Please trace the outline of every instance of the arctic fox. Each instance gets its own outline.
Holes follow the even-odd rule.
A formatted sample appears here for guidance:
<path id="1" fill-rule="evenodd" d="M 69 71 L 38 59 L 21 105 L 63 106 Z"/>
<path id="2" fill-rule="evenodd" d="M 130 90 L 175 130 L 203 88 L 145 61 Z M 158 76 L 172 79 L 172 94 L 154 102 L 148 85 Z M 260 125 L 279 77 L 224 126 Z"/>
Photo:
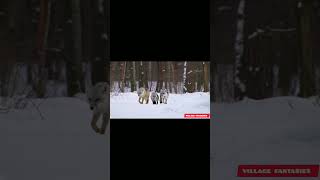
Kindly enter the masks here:
<path id="1" fill-rule="evenodd" d="M 143 103 L 145 99 L 146 103 L 147 105 L 149 101 L 150 92 L 144 88 L 139 88 L 137 92 L 139 97 L 138 101 L 140 104 L 144 104 Z"/>
<path id="2" fill-rule="evenodd" d="M 159 95 L 155 92 L 152 92 L 151 95 L 151 99 L 153 103 L 154 104 L 158 104 L 159 99 Z"/>
<path id="3" fill-rule="evenodd" d="M 109 123 L 109 85 L 105 82 L 101 82 L 99 83 L 98 83 L 94 86 L 90 88 L 87 92 L 88 101 L 90 105 L 90 109 L 93 110 L 93 114 L 92 118 L 91 125 L 94 131 L 101 134 L 104 134 L 107 126 Z M 102 124 L 101 128 L 97 128 L 97 122 L 102 115 Z"/>
<path id="4" fill-rule="evenodd" d="M 160 92 L 160 103 L 162 103 L 167 104 L 167 100 L 169 96 L 169 94 L 167 90 L 168 89 L 161 89 Z"/>

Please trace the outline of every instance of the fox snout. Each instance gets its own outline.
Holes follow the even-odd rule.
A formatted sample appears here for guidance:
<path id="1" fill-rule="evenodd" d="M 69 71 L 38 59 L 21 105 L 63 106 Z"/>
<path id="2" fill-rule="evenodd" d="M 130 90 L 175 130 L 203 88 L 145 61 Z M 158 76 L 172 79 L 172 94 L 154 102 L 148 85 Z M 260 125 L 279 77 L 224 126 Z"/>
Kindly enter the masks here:
<path id="1" fill-rule="evenodd" d="M 93 110 L 95 108 L 92 106 L 90 106 L 90 109 Z"/>

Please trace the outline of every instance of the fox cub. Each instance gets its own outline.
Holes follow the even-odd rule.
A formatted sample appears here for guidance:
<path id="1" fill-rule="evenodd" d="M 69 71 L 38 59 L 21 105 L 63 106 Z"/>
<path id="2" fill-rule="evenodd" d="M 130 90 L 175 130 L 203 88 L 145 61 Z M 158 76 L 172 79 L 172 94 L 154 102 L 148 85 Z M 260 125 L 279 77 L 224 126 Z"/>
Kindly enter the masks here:
<path id="1" fill-rule="evenodd" d="M 90 108 L 93 112 L 92 118 L 91 125 L 94 131 L 101 134 L 104 134 L 107 126 L 109 123 L 109 101 L 110 103 L 109 94 L 109 85 L 105 82 L 101 82 L 88 89 L 87 95 L 88 101 L 90 105 Z M 102 115 L 102 125 L 99 129 L 97 126 L 97 122 Z"/>

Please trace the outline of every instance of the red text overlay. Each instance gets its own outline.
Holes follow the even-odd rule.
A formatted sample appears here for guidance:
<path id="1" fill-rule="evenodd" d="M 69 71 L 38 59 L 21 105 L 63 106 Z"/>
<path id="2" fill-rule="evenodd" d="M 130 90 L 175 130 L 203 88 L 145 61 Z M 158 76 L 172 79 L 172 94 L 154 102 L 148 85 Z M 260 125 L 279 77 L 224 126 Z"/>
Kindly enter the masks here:
<path id="1" fill-rule="evenodd" d="M 240 177 L 318 177 L 319 169 L 319 165 L 239 165 L 238 168 L 237 176 Z"/>
<path id="2" fill-rule="evenodd" d="M 184 114 L 184 118 L 210 118 L 210 114 Z"/>

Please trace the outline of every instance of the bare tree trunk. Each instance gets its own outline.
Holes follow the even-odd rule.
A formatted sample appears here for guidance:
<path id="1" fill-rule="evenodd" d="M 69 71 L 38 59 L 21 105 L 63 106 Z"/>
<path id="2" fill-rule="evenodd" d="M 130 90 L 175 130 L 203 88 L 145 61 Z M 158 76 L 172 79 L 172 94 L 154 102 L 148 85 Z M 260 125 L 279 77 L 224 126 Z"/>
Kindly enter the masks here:
<path id="1" fill-rule="evenodd" d="M 187 90 L 188 93 L 191 93 L 195 91 L 195 73 L 194 62 L 189 62 L 188 64 L 187 62 L 186 73 L 186 82 L 185 86 Z"/>
<path id="2" fill-rule="evenodd" d="M 44 1 L 40 1 L 40 14 L 38 27 L 37 38 L 37 54 L 39 59 L 38 60 L 38 66 L 34 66 L 34 68 L 38 68 L 33 70 L 33 71 L 38 73 L 33 75 L 37 76 L 39 76 L 32 81 L 34 81 L 33 88 L 36 92 L 38 96 L 38 97 L 42 97 L 46 94 L 45 93 L 47 74 L 47 69 L 45 68 L 46 60 L 46 55 L 45 51 L 46 45 L 47 39 L 46 41 L 47 36 L 49 16 L 49 1 L 47 0 L 42 0 Z"/>
<path id="3" fill-rule="evenodd" d="M 144 78 L 145 74 L 143 66 L 143 62 L 141 61 L 140 60 L 139 71 L 139 87 L 145 87 L 144 83 L 143 85 L 144 81 Z"/>
<path id="4" fill-rule="evenodd" d="M 234 84 L 229 82 L 234 80 L 234 75 L 233 73 L 234 67 L 231 63 L 230 65 L 224 64 L 217 64 L 216 68 L 216 72 L 214 75 L 214 80 L 213 78 L 214 86 L 214 100 L 217 102 L 225 102 L 230 103 L 234 101 Z"/>
<path id="5" fill-rule="evenodd" d="M 132 64 L 132 69 L 131 84 L 131 92 L 135 91 L 136 89 L 136 73 L 135 75 L 136 71 L 135 66 L 135 61 L 133 61 Z"/>
<path id="6" fill-rule="evenodd" d="M 124 80 L 125 82 L 124 78 L 125 79 L 124 73 L 125 71 L 125 67 L 124 63 L 126 62 L 122 61 L 120 62 L 119 63 L 119 72 L 120 78 L 119 82 L 120 84 L 120 88 L 121 92 L 124 92 L 124 85 L 125 87 Z"/>
<path id="7" fill-rule="evenodd" d="M 152 63 L 150 60 L 148 63 L 148 77 L 147 81 L 149 90 L 151 90 L 152 82 L 151 84 L 152 80 Z"/>
<path id="8" fill-rule="evenodd" d="M 209 65 L 208 67 L 209 62 L 204 62 L 203 66 L 203 70 L 204 74 L 203 73 L 204 81 L 204 92 L 208 92 L 209 90 L 209 75 L 208 70 L 209 72 Z"/>
<path id="9" fill-rule="evenodd" d="M 122 83 L 124 86 L 125 88 L 126 86 L 126 71 L 127 65 L 125 60 L 123 69 L 123 73 L 122 77 L 123 75 Z"/>
<path id="10" fill-rule="evenodd" d="M 91 61 L 93 57 L 93 44 L 94 46 L 93 39 L 93 22 L 94 18 L 93 17 L 93 13 L 94 9 L 92 7 L 92 2 L 90 1 L 83 0 L 82 2 L 81 0 L 83 7 L 83 13 L 84 11 L 83 18 L 83 57 L 85 60 L 86 61 Z"/>
<path id="11" fill-rule="evenodd" d="M 2 36 L 0 43 L 0 94 L 3 98 L 1 100 L 0 105 L 7 106 L 7 98 L 11 92 L 10 91 L 10 77 L 12 73 L 11 72 L 13 68 L 16 61 L 16 54 L 17 56 L 16 47 L 16 35 L 13 30 L 14 30 L 16 24 L 15 20 L 16 14 L 17 13 L 15 8 L 16 2 L 16 0 L 12 0 L 14 1 L 8 1 L 8 18 L 9 28 L 5 29 L 4 32 L 0 32 Z"/>
<path id="12" fill-rule="evenodd" d="M 148 68 L 149 64 L 150 63 L 146 62 L 143 64 L 144 73 L 143 76 L 143 82 L 144 86 L 146 89 L 150 89 L 148 82 L 149 72 Z"/>
<path id="13" fill-rule="evenodd" d="M 177 62 L 171 62 L 172 76 L 172 82 L 173 90 L 176 94 L 177 92 L 177 85 L 176 87 L 177 83 L 175 73 L 176 73 L 175 70 L 176 64 L 175 63 Z"/>
<path id="14" fill-rule="evenodd" d="M 313 56 L 312 47 L 312 33 L 311 29 L 312 23 L 312 7 L 313 1 L 309 0 L 304 0 L 306 1 L 301 2 L 302 4 L 300 16 L 300 33 L 302 53 L 302 58 L 301 62 L 302 66 L 301 75 L 301 96 L 306 97 L 314 95 L 315 91 L 314 84 L 314 80 L 313 61 L 312 54 Z"/>
<path id="15" fill-rule="evenodd" d="M 240 72 L 240 68 L 242 63 L 241 60 L 243 56 L 244 48 L 244 33 L 245 15 L 244 11 L 245 13 L 246 0 L 240 0 L 239 3 L 237 12 L 238 14 L 237 26 L 237 30 L 235 42 L 235 62 L 234 69 L 235 75 L 234 80 L 235 81 L 229 83 L 233 83 L 234 82 L 235 86 L 240 93 L 241 94 L 245 92 L 246 90 L 245 84 L 242 82 L 239 76 Z"/>
<path id="16" fill-rule="evenodd" d="M 79 92 L 81 92 L 80 82 L 81 78 L 82 56 L 82 34 L 81 17 L 80 4 L 80 0 L 73 0 L 71 1 L 72 15 L 72 19 L 73 25 L 72 30 L 74 43 L 73 44 L 73 55 L 72 62 L 69 62 L 68 68 L 69 74 L 68 81 L 68 92 L 69 96 L 73 96 L 75 94 Z"/>
<path id="17" fill-rule="evenodd" d="M 187 61 L 184 62 L 183 71 L 183 92 L 186 92 L 187 90 L 186 85 L 187 71 Z"/>
<path id="18" fill-rule="evenodd" d="M 214 60 L 213 69 L 213 75 L 214 79 L 212 80 L 214 83 L 212 88 L 214 95 L 211 95 L 215 101 L 224 102 L 230 102 L 234 101 L 234 82 L 235 78 L 234 74 L 235 56 L 235 36 L 237 33 L 237 17 L 242 15 L 237 16 L 238 3 L 240 0 L 229 2 L 227 2 L 228 6 L 233 10 L 226 13 L 221 13 L 218 8 L 221 6 L 222 2 L 210 0 L 210 13 L 211 17 L 210 24 L 210 38 L 211 42 L 210 61 Z M 215 35 L 219 33 L 219 36 Z"/>
<path id="19" fill-rule="evenodd" d="M 164 73 L 162 63 L 164 62 L 160 62 L 159 60 L 158 65 L 158 75 L 159 79 L 157 87 L 157 91 L 159 92 L 163 87 L 163 80 L 164 82 L 163 75 L 163 71 Z"/>
<path id="20" fill-rule="evenodd" d="M 166 73 L 165 71 L 166 77 L 165 88 L 171 92 L 169 84 L 170 80 L 170 69 L 169 62 L 168 60 L 165 64 Z"/>

